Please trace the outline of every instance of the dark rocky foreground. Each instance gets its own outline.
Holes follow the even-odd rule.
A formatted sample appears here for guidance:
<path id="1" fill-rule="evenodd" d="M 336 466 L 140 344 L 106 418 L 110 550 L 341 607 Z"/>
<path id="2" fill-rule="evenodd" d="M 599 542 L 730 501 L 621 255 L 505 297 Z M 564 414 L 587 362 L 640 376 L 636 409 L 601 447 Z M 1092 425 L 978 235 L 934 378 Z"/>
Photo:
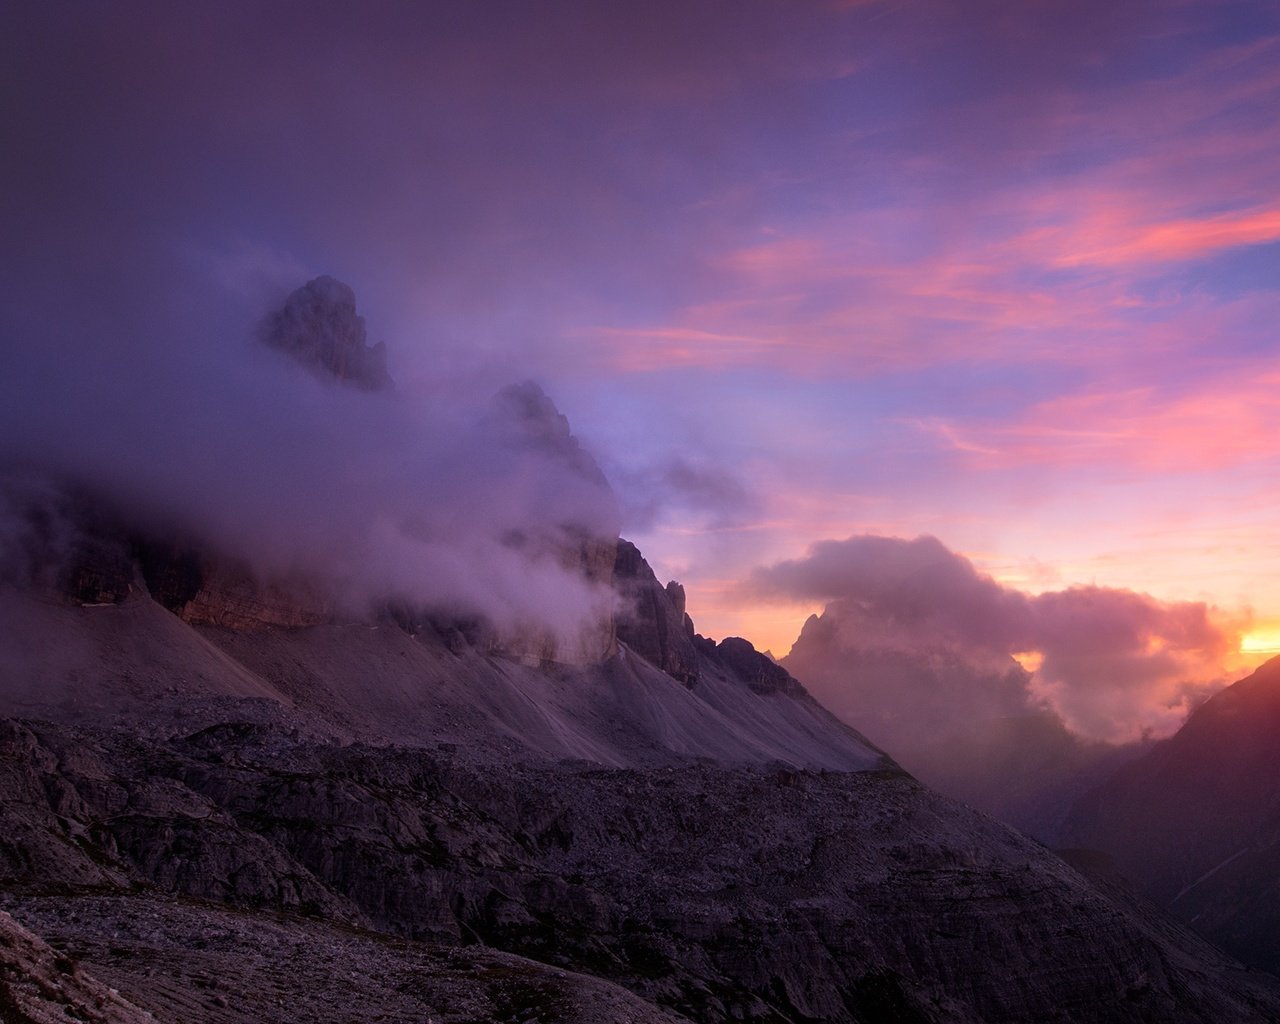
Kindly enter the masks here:
<path id="1" fill-rule="evenodd" d="M 120 1003 L 171 1021 L 631 1021 L 1084 1022 L 1274 1021 L 1280 1018 L 1280 984 L 1247 971 L 1118 890 L 1101 889 L 1022 835 L 934 794 L 898 771 L 841 772 L 690 761 L 654 768 L 608 768 L 586 762 L 470 763 L 453 751 L 307 742 L 279 726 L 234 721 L 170 740 L 9 719 L 0 740 L 0 859 L 5 909 L 63 957 L 64 976 L 116 989 Z M 66 997 L 81 1019 L 129 1020 L 121 1008 Z M 11 999 L 5 1020 L 41 1020 Z"/>

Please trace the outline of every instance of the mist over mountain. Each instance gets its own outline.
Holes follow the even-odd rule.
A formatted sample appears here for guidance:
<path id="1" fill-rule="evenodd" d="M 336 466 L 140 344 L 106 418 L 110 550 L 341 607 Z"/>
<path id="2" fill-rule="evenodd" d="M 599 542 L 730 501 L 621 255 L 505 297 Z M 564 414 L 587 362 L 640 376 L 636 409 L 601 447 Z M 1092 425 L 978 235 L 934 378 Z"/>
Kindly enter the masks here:
<path id="1" fill-rule="evenodd" d="M 810 617 L 783 663 L 835 712 L 889 750 L 922 779 L 1052 842 L 1074 796 L 1128 758 L 1137 755 L 1148 736 L 1176 728 L 1189 709 L 1220 685 L 1224 657 L 1235 648 L 1232 627 L 1204 604 L 1161 602 L 1142 594 L 1113 588 L 1083 587 L 1031 595 L 997 583 L 931 536 L 914 539 L 862 536 L 816 544 L 806 557 L 757 570 L 751 581 L 752 591 L 770 597 L 827 601 L 823 614 Z"/>
<path id="2" fill-rule="evenodd" d="M 317 278 L 291 294 L 261 330 L 266 343 L 221 365 L 249 422 L 204 400 L 162 400 L 189 447 L 186 459 L 128 415 L 90 432 L 84 413 L 24 410 L 54 434 L 38 445 L 31 422 L 9 438 L 0 587 L 0 711 L 16 717 L 0 722 L 0 873 L 13 926 L 0 1000 L 26 1021 L 57 1005 L 89 1019 L 132 1020 L 146 1012 L 223 1024 L 258 1019 L 280 1000 L 327 1024 L 345 1011 L 310 964 L 404 979 L 362 996 L 382 1016 L 425 1013 L 450 1022 L 515 1019 L 678 1021 L 977 1022 L 1266 1020 L 1280 1013 L 1280 984 L 1238 976 L 1230 961 L 1103 881 L 1090 881 L 1030 839 L 926 790 L 878 746 L 828 712 L 792 675 L 741 638 L 700 637 L 678 581 L 661 582 L 638 548 L 620 537 L 609 483 L 548 396 L 534 383 L 510 385 L 468 416 L 420 418 L 373 346 L 347 286 Z M 937 725 L 951 704 L 945 690 L 983 686 L 946 663 L 917 693 L 923 721 Z M 270 425 L 294 439 L 270 457 L 227 447 Z M 986 712 L 1017 707 L 1027 674 L 1007 668 Z M 125 994 L 100 1012 L 84 1008 L 105 985 Z M 73 981 L 52 996 L 37 981 L 60 971 Z"/>
<path id="3" fill-rule="evenodd" d="M 321 277 L 298 289 L 260 325 L 263 344 L 231 337 L 215 352 L 200 337 L 175 339 L 175 347 L 126 384 L 102 376 L 94 359 L 63 363 L 53 354 L 35 354 L 0 383 L 0 461 L 4 466 L 0 535 L 7 545 L 0 563 L 17 572 L 17 551 L 36 545 L 62 547 L 66 557 L 93 538 L 75 536 L 71 505 L 93 505 L 93 517 L 114 516 L 145 536 L 194 544 L 243 563 L 248 574 L 268 584 L 304 577 L 324 602 L 361 615 L 374 603 L 395 600 L 485 617 L 507 631 L 531 626 L 551 631 L 567 646 L 611 610 L 608 588 L 564 563 L 564 552 L 599 538 L 610 544 L 620 528 L 615 497 L 595 463 L 572 436 L 562 416 L 537 386 L 528 382 L 482 398 L 465 395 L 428 401 L 391 385 L 384 345 L 370 347 L 349 286 Z M 61 400 L 52 404 L 29 387 L 36 371 L 56 374 Z M 80 493 L 49 498 L 61 488 Z"/>
<path id="4" fill-rule="evenodd" d="M 1273 715 L 1269 672 L 1223 691 L 1227 666 L 1280 616 L 1276 380 L 1280 7 L 1255 0 L 1178 3 L 714 0 L 413 2 L 18 0 L 0 6 L 0 970 L 3 1024 L 351 1024 L 1276 1024 L 1280 979 L 1240 964 L 1275 965 Z"/>

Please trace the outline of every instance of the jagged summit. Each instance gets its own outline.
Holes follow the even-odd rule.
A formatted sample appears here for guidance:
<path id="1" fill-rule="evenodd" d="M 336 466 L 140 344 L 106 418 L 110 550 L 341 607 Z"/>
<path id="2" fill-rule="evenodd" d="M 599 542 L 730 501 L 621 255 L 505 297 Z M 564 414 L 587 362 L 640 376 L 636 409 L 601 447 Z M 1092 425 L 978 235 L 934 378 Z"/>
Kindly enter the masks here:
<path id="1" fill-rule="evenodd" d="M 384 343 L 367 345 L 365 319 L 356 313 L 356 298 L 352 287 L 326 275 L 315 278 L 291 293 L 281 309 L 269 315 L 262 324 L 262 340 L 269 346 L 284 352 L 320 376 L 370 391 L 390 390 L 393 383 L 386 366 L 386 348 Z"/>
<path id="2" fill-rule="evenodd" d="M 499 426 L 509 429 L 525 442 L 554 454 L 574 471 L 590 481 L 608 487 L 607 479 L 596 461 L 572 432 L 569 421 L 538 383 L 527 380 L 503 387 L 494 398 L 494 419 Z"/>
<path id="3" fill-rule="evenodd" d="M 643 657 L 676 679 L 691 687 L 699 678 L 697 645 L 693 622 L 685 609 L 684 589 L 674 581 L 663 587 L 637 547 L 628 540 L 619 539 L 614 574 L 615 586 L 622 600 L 617 620 L 617 636 Z"/>

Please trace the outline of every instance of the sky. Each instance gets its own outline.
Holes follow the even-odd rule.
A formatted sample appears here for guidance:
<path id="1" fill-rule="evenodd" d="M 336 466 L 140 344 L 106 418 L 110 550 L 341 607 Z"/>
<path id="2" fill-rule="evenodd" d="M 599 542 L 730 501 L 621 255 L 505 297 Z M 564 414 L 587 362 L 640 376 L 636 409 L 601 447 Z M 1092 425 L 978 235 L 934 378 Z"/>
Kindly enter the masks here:
<path id="1" fill-rule="evenodd" d="M 614 485 L 624 525 L 661 577 L 682 580 L 699 630 L 784 652 L 824 595 L 753 588 L 759 569 L 810 557 L 817 542 L 932 536 L 1001 586 L 1034 596 L 1090 586 L 1136 592 L 1171 606 L 1202 602 L 1219 627 L 1252 649 L 1280 648 L 1280 446 L 1280 336 L 1280 8 L 1265 0 L 828 2 L 157 3 L 18 2 L 0 12 L 0 222 L 7 252 L 0 284 L 0 327 L 11 391 L 55 419 L 94 385 L 150 409 L 137 381 L 164 390 L 163 367 L 187 349 L 183 381 L 242 342 L 262 316 L 305 280 L 327 273 L 353 287 L 372 340 L 384 341 L 399 394 L 431 407 L 531 378 L 550 396 Z M 58 380 L 67 365 L 89 366 L 75 390 Z"/>

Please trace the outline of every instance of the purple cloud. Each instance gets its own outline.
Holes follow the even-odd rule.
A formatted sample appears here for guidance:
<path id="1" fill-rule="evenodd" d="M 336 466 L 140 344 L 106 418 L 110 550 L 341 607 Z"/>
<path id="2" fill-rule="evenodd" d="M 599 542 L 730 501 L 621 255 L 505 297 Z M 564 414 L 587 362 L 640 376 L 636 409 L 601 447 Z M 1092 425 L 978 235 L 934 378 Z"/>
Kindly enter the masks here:
<path id="1" fill-rule="evenodd" d="M 1163 602 L 1131 590 L 1080 586 L 1033 595 L 1000 584 L 930 536 L 907 540 L 876 535 L 813 544 L 806 557 L 755 570 L 750 580 L 751 591 L 765 598 L 828 601 L 822 617 L 810 621 L 792 653 L 801 679 L 822 676 L 822 688 L 835 691 L 842 707 L 856 712 L 860 682 L 857 666 L 847 664 L 851 651 L 864 658 L 878 651 L 925 656 L 934 651 L 955 663 L 919 684 L 936 692 L 877 691 L 875 713 L 910 720 L 914 714 L 965 716 L 1026 711 L 1048 704 L 1076 732 L 1093 739 L 1126 740 L 1148 731 L 1170 732 L 1198 698 L 1223 684 L 1223 660 L 1238 648 L 1238 635 L 1203 602 Z M 1012 656 L 1018 655 L 1032 672 L 1020 672 Z"/>

